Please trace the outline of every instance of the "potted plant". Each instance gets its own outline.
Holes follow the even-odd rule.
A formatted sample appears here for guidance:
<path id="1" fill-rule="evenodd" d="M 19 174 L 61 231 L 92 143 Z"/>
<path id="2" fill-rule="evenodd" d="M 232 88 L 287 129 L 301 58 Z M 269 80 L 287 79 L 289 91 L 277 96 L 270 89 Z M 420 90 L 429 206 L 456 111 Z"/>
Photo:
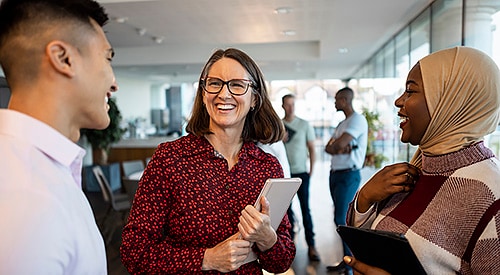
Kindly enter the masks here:
<path id="1" fill-rule="evenodd" d="M 108 103 L 110 107 L 108 113 L 110 118 L 110 122 L 109 126 L 105 129 L 101 130 L 89 129 L 82 129 L 81 132 L 82 136 L 85 135 L 92 148 L 93 164 L 103 165 L 107 164 L 107 159 L 110 148 L 111 145 L 119 141 L 126 130 L 121 128 L 120 126 L 122 119 L 122 117 L 114 98 L 109 98 Z"/>
<path id="2" fill-rule="evenodd" d="M 376 133 L 382 129 L 383 125 L 379 118 L 379 114 L 376 112 L 370 112 L 368 109 L 364 108 L 362 113 L 365 117 L 367 121 L 368 125 L 368 141 L 366 154 L 365 161 L 364 165 L 374 167 L 379 169 L 382 165 L 383 161 L 385 161 L 388 159 L 381 153 L 376 153 L 374 148 L 373 143 L 376 139 Z"/>

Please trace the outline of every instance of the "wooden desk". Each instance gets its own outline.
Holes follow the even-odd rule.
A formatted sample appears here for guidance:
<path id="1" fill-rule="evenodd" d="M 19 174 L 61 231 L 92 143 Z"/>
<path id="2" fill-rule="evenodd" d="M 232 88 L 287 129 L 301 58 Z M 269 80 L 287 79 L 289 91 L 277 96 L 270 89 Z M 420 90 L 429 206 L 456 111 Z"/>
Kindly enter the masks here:
<path id="1" fill-rule="evenodd" d="M 112 146 L 110 150 L 108 158 L 108 162 L 119 162 L 129 160 L 138 160 L 136 159 L 144 160 L 151 157 L 159 144 L 167 141 L 171 141 L 176 139 L 176 137 L 166 136 L 160 137 L 152 137 L 145 139 L 125 139 L 120 141 Z"/>

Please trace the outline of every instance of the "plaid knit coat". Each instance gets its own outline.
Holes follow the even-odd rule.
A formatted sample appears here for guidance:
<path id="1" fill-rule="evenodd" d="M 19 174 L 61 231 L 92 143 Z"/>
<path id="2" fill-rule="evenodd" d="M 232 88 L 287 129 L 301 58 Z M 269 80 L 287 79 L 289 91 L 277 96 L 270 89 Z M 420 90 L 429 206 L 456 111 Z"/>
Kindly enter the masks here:
<path id="1" fill-rule="evenodd" d="M 394 195 L 384 203 L 380 203 L 371 209 L 372 215 L 362 227 L 403 233 L 408 239 L 417 256 L 428 274 L 500 274 L 500 171 L 500 162 L 485 145 L 481 142 L 462 150 L 442 156 L 430 157 L 422 156 L 422 175 L 411 193 L 402 193 Z M 351 203 L 347 219 L 348 224 L 352 224 L 355 212 Z"/>

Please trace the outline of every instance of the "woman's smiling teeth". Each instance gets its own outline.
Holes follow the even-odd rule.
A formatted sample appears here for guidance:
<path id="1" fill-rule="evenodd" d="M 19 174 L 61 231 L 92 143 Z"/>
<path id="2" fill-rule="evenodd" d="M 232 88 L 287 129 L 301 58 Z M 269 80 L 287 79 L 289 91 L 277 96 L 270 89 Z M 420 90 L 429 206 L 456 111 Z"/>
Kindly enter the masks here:
<path id="1" fill-rule="evenodd" d="M 401 116 L 400 114 L 399 118 L 400 116 L 400 123 L 399 125 L 401 129 L 409 120 L 409 118 L 405 116 Z"/>
<path id="2" fill-rule="evenodd" d="M 218 109 L 225 110 L 229 110 L 234 109 L 234 105 L 226 104 L 218 104 L 217 107 Z"/>

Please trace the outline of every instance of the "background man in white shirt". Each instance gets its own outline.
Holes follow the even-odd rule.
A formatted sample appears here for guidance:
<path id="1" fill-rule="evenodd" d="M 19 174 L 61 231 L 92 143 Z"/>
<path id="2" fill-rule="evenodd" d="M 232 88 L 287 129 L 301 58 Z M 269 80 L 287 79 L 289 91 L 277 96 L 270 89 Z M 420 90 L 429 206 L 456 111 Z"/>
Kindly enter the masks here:
<path id="1" fill-rule="evenodd" d="M 341 89 L 336 93 L 335 100 L 335 108 L 345 114 L 345 120 L 341 121 L 335 130 L 333 135 L 325 147 L 325 151 L 331 155 L 331 167 L 329 179 L 330 191 L 334 206 L 334 221 L 337 226 L 346 224 L 346 216 L 349 204 L 353 199 L 355 194 L 359 187 L 361 179 L 360 169 L 363 167 L 367 146 L 368 125 L 365 116 L 354 111 L 352 103 L 354 96 L 353 89 L 346 87 Z M 344 272 L 349 268 L 342 260 L 339 265 L 326 267 L 330 271 Z M 352 254 L 345 243 L 343 245 L 344 256 Z"/>
<path id="2" fill-rule="evenodd" d="M 81 188 L 81 173 L 83 149 L 76 145 L 82 128 L 104 129 L 110 122 L 107 100 L 117 88 L 111 64 L 113 50 L 101 28 L 109 19 L 102 7 L 96 1 L 86 0 L 58 1 L 54 0 L 3 0 L 0 6 L 0 62 L 11 91 L 11 96 L 8 109 L 0 109 L 0 216 L 3 220 L 0 238 L 0 274 L 107 274 L 105 247 L 90 206 Z"/>

